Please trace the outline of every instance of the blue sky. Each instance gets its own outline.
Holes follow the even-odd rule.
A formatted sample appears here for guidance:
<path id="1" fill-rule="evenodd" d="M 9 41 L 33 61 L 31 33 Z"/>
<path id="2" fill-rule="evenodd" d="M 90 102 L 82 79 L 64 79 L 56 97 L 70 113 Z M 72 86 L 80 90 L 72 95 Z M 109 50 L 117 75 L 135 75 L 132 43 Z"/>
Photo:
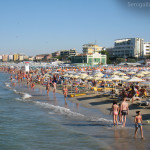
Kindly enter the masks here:
<path id="1" fill-rule="evenodd" d="M 133 0 L 124 1 L 124 3 L 120 3 L 119 0 L 0 0 L 0 54 L 19 53 L 23 53 L 29 55 L 34 55 L 44 53 L 51 53 L 58 50 L 68 49 L 75 48 L 78 52 L 82 52 L 82 45 L 87 43 L 96 41 L 99 46 L 112 47 L 115 39 L 118 39 L 128 37 L 137 37 L 144 38 L 145 41 L 150 41 L 150 18 L 150 8 L 147 8 L 148 11 L 145 11 L 146 8 L 132 8 L 128 6 L 128 2 Z"/>

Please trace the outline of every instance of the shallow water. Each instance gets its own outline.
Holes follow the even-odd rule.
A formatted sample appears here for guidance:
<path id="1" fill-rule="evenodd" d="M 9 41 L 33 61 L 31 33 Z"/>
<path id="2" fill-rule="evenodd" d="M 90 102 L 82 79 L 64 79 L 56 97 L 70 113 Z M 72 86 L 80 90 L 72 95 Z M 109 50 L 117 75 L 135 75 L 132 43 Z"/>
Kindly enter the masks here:
<path id="1" fill-rule="evenodd" d="M 126 150 L 130 149 L 134 150 L 149 149 L 150 147 L 149 141 L 150 137 L 149 133 L 144 132 L 145 136 L 145 140 L 141 140 L 138 132 L 138 137 L 136 140 L 133 138 L 134 130 L 134 125 L 128 122 L 127 127 L 122 129 L 121 125 L 118 127 L 113 127 L 112 120 L 112 116 L 108 116 L 103 114 L 98 110 L 85 108 L 69 101 L 65 102 L 63 96 L 57 93 L 55 97 L 50 91 L 49 96 L 47 96 L 46 92 L 39 89 L 32 90 L 28 89 L 25 85 L 18 85 L 15 87 L 13 87 L 9 80 L 9 75 L 4 73 L 0 73 L 0 149 L 5 150 L 47 150 L 51 149 L 56 150 L 63 149 L 68 150 L 73 149 L 71 150 L 81 149 L 79 150 L 108 149 Z"/>

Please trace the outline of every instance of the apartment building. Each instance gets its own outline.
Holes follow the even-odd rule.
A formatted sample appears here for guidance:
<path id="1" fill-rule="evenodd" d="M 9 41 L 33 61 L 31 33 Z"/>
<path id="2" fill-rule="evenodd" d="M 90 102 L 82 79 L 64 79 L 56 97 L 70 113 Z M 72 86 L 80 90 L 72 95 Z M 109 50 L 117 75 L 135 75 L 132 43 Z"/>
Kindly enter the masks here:
<path id="1" fill-rule="evenodd" d="M 104 48 L 105 47 L 101 47 L 95 44 L 94 44 L 88 43 L 90 44 L 85 44 L 82 46 L 83 50 L 83 54 L 93 54 L 97 52 L 97 53 L 101 52 Z"/>
<path id="2" fill-rule="evenodd" d="M 144 56 L 146 56 L 150 55 L 150 42 L 144 42 Z"/>
<path id="3" fill-rule="evenodd" d="M 140 38 L 123 38 L 125 39 L 121 39 L 115 40 L 114 45 L 114 47 L 112 48 L 108 48 L 106 49 L 109 53 L 111 58 L 112 57 L 125 57 L 123 58 L 130 57 L 143 57 L 144 55 L 144 40 Z"/>

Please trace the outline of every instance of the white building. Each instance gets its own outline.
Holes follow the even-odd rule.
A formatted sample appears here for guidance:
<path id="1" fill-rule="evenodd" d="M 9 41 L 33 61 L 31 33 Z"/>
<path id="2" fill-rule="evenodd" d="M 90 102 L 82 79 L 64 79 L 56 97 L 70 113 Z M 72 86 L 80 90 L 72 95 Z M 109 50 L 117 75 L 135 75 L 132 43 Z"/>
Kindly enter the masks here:
<path id="1" fill-rule="evenodd" d="M 81 54 L 76 56 L 72 56 L 71 59 L 71 63 L 86 63 L 92 65 L 101 65 L 99 64 L 106 65 L 107 63 L 107 55 L 103 55 L 98 53 L 93 53 L 95 54 Z"/>
<path id="2" fill-rule="evenodd" d="M 114 47 L 112 48 L 105 49 L 109 52 L 110 56 L 115 57 L 125 57 L 123 58 L 130 57 L 143 57 L 144 55 L 144 40 L 140 38 L 123 38 L 125 39 L 121 39 L 115 40 L 114 45 Z"/>
<path id="3" fill-rule="evenodd" d="M 150 42 L 144 42 L 144 56 L 149 55 L 150 55 Z"/>
<path id="4" fill-rule="evenodd" d="M 0 61 L 2 61 L 3 57 L 3 55 L 0 55 Z"/>
<path id="5" fill-rule="evenodd" d="M 13 61 L 13 54 L 9 54 L 8 57 L 8 61 Z"/>

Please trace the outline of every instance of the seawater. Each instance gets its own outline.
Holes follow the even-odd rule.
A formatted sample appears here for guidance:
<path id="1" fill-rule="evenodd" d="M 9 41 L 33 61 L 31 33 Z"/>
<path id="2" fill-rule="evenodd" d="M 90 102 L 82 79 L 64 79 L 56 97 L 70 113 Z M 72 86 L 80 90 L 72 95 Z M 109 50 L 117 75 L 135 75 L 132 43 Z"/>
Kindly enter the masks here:
<path id="1" fill-rule="evenodd" d="M 61 149 L 70 150 L 92 150 L 103 149 L 107 150 L 111 149 L 126 150 L 130 149 L 134 150 L 143 149 L 149 149 L 148 134 L 146 136 L 147 138 L 142 142 L 139 137 L 137 140 L 133 139 L 134 128 L 132 124 L 128 124 L 126 128 L 118 127 L 113 127 L 112 116 L 102 114 L 99 110 L 85 108 L 77 104 L 73 103 L 68 100 L 65 103 L 63 95 L 56 93 L 55 97 L 51 91 L 48 96 L 45 90 L 36 89 L 32 90 L 25 85 L 21 84 L 17 84 L 14 88 L 9 80 L 9 75 L 5 73 L 0 73 L 0 150 L 57 150 Z"/>

